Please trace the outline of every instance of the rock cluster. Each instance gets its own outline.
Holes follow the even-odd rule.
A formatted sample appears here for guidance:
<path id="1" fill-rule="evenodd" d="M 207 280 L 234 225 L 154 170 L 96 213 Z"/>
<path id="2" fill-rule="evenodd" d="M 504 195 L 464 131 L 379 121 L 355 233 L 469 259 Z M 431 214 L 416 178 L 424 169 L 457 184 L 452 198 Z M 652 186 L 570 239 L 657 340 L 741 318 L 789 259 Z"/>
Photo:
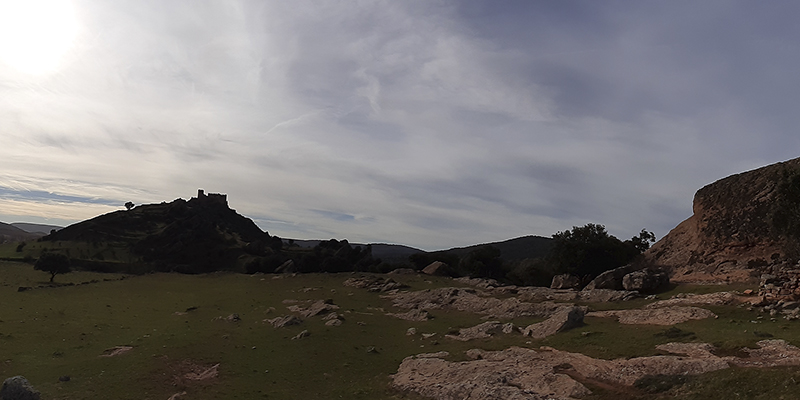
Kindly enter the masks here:
<path id="1" fill-rule="evenodd" d="M 634 291 L 641 293 L 653 293 L 663 289 L 669 284 L 669 276 L 666 271 L 653 268 L 644 268 L 634 264 L 630 264 L 625 266 L 603 272 L 590 282 L 583 290 L 604 289 Z"/>
<path id="2" fill-rule="evenodd" d="M 369 275 L 367 276 L 355 277 L 347 279 L 343 283 L 344 286 L 366 289 L 371 292 L 386 292 L 407 287 L 407 285 L 397 282 L 390 278 L 386 278 L 378 276 Z"/>
<path id="3" fill-rule="evenodd" d="M 503 299 L 490 297 L 488 293 L 469 288 L 455 288 L 451 287 L 410 292 L 403 292 L 385 295 L 393 301 L 393 305 L 400 308 L 425 310 L 448 309 L 481 314 L 493 319 L 510 319 L 522 317 L 548 317 L 565 305 L 551 302 L 533 303 L 524 302 L 515 297 Z"/>
<path id="4" fill-rule="evenodd" d="M 544 347 L 537 350 L 515 347 L 500 351 L 469 350 L 466 354 L 472 360 L 457 362 L 446 361 L 447 353 L 429 353 L 405 358 L 392 378 L 395 388 L 412 391 L 429 398 L 440 400 L 488 400 L 492 399 L 529 400 L 541 400 L 548 399 L 571 400 L 587 396 L 592 392 L 579 381 L 583 380 L 598 381 L 620 386 L 631 386 L 643 378 L 659 375 L 695 375 L 728 368 L 732 366 L 745 367 L 766 367 L 800 365 L 800 349 L 781 340 L 765 340 L 757 343 L 758 349 L 742 349 L 746 357 L 720 357 L 713 354 L 713 346 L 703 343 L 671 343 L 657 346 L 658 350 L 676 355 L 668 355 L 611 360 L 596 359 L 577 353 L 566 352 Z"/>
<path id="5" fill-rule="evenodd" d="M 449 334 L 444 337 L 461 341 L 466 341 L 478 339 L 488 338 L 500 333 L 510 334 L 518 330 L 513 323 L 502 323 L 498 321 L 488 321 L 473 327 L 460 329 L 458 335 Z"/>

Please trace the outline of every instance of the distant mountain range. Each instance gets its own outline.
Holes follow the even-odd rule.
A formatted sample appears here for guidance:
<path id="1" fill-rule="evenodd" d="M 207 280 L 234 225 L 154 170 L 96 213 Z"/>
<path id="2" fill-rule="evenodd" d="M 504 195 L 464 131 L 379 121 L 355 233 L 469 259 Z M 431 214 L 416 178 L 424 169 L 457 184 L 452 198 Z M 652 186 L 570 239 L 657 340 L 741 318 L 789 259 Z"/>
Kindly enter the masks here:
<path id="1" fill-rule="evenodd" d="M 44 235 L 41 234 L 33 234 L 19 228 L 10 224 L 0 223 L 0 243 L 16 242 L 35 239 Z"/>
<path id="2" fill-rule="evenodd" d="M 53 229 L 57 231 L 64 228 L 60 226 L 41 224 L 16 222 L 9 224 L 29 233 L 40 234 L 45 235 L 50 234 Z"/>
<path id="3" fill-rule="evenodd" d="M 524 259 L 544 257 L 549 251 L 552 246 L 552 238 L 531 235 L 500 241 L 436 251 L 452 253 L 460 257 L 480 247 L 490 245 L 495 247 L 501 251 L 502 258 L 507 261 L 516 261 Z M 425 250 L 397 244 L 371 243 L 373 257 L 378 258 L 389 263 L 406 263 L 410 255 L 418 253 L 425 253 Z M 299 240 L 293 239 L 291 242 L 301 247 L 311 248 L 319 244 L 323 240 Z M 284 239 L 285 244 L 290 243 L 289 239 Z M 365 245 L 353 243 L 354 246 L 358 245 L 363 246 Z"/>
<path id="4" fill-rule="evenodd" d="M 62 228 L 58 226 L 27 223 L 13 223 L 9 224 L 0 222 L 0 243 L 17 242 L 37 239 L 50 233 L 53 229 L 57 230 Z"/>

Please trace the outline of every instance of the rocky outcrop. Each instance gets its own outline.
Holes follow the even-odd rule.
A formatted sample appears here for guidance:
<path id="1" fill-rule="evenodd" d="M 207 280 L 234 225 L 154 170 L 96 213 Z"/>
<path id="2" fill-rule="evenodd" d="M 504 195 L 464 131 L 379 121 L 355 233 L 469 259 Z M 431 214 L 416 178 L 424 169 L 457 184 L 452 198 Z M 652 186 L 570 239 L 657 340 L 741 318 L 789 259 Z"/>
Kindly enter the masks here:
<path id="1" fill-rule="evenodd" d="M 533 303 L 524 302 L 515 297 L 503 299 L 489 297 L 487 293 L 469 288 L 441 288 L 410 292 L 402 292 L 384 296 L 392 299 L 393 305 L 400 308 L 426 310 L 448 309 L 479 314 L 495 319 L 510 319 L 522 317 L 548 317 L 566 305 L 551 302 Z"/>
<path id="2" fill-rule="evenodd" d="M 669 355 L 610 360 L 596 359 L 580 354 L 561 351 L 546 347 L 536 350 L 514 347 L 501 351 L 468 350 L 466 355 L 473 360 L 458 362 L 445 361 L 446 353 L 405 358 L 392 378 L 394 387 L 403 390 L 412 391 L 426 397 L 438 400 L 489 400 L 498 399 L 521 400 L 540 400 L 547 399 L 570 400 L 584 397 L 592 393 L 581 381 L 601 382 L 622 387 L 630 387 L 643 378 L 660 375 L 697 375 L 734 366 L 743 367 L 764 367 L 800 365 L 800 349 L 781 340 L 765 340 L 757 343 L 758 349 L 742 349 L 746 357 L 720 357 L 713 354 L 714 347 L 704 343 L 670 343 L 657 346 L 658 350 L 678 355 Z"/>
<path id="3" fill-rule="evenodd" d="M 0 399 L 5 400 L 40 400 L 40 393 L 34 389 L 27 379 L 22 376 L 15 376 L 5 380 L 0 391 Z"/>
<path id="4" fill-rule="evenodd" d="M 692 320 L 696 320 L 717 317 L 714 313 L 706 309 L 695 307 L 686 307 L 673 306 L 669 307 L 646 309 L 612 310 L 591 312 L 585 315 L 589 317 L 616 318 L 620 323 L 625 324 L 660 325 L 672 325 Z"/>
<path id="5" fill-rule="evenodd" d="M 667 268 L 673 282 L 741 282 L 750 280 L 761 275 L 763 269 L 773 267 L 780 269 L 794 266 L 800 243 L 798 233 L 800 225 L 800 159 L 794 159 L 728 177 L 708 185 L 697 191 L 694 198 L 692 216 L 680 224 L 644 254 L 647 262 Z"/>

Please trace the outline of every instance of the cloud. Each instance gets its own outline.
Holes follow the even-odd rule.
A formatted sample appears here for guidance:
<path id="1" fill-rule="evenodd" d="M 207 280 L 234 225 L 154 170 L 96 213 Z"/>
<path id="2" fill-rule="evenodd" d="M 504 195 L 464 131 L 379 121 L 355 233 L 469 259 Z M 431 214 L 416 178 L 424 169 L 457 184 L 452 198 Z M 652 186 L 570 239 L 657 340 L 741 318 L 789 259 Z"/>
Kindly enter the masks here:
<path id="1" fill-rule="evenodd" d="M 422 1 L 292 2 L 233 1 L 224 3 L 185 1 L 102 2 L 74 1 L 80 27 L 75 47 L 65 56 L 63 69 L 49 76 L 26 77 L 0 65 L 0 171 L 0 198 L 20 216 L 52 214 L 74 222 L 90 214 L 129 200 L 138 204 L 191 196 L 199 188 L 228 194 L 232 207 L 256 220 L 262 228 L 283 237 L 310 238 L 346 237 L 351 240 L 403 243 L 430 249 L 492 241 L 527 234 L 546 235 L 590 222 L 603 223 L 619 238 L 631 237 L 645 227 L 661 236 L 690 214 L 693 191 L 712 181 L 743 170 L 795 157 L 800 140 L 793 132 L 797 122 L 796 66 L 800 60 L 793 2 L 766 8 L 744 2 L 664 3 L 571 1 L 557 2 Z"/>

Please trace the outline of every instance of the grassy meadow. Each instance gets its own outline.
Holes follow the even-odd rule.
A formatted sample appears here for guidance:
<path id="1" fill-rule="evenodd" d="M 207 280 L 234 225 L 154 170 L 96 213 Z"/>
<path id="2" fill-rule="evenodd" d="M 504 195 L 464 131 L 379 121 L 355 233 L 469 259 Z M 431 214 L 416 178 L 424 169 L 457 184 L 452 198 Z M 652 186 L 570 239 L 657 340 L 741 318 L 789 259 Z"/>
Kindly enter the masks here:
<path id="1" fill-rule="evenodd" d="M 800 321 L 785 321 L 739 307 L 710 307 L 720 318 L 678 324 L 684 335 L 677 338 L 664 336 L 665 326 L 625 326 L 609 319 L 587 318 L 583 327 L 537 341 L 517 335 L 503 335 L 464 343 L 442 337 L 450 331 L 484 322 L 479 315 L 445 311 L 430 312 L 435 318 L 426 322 L 410 322 L 383 315 L 393 311 L 390 301 L 368 291 L 341 285 L 351 274 L 314 274 L 286 276 L 221 273 L 205 275 L 156 274 L 137 276 L 76 272 L 55 277 L 56 286 L 18 292 L 18 287 L 46 286 L 49 275 L 21 262 L 0 262 L 0 377 L 23 375 L 48 399 L 165 399 L 184 390 L 193 399 L 418 399 L 414 395 L 396 392 L 389 387 L 390 377 L 404 357 L 422 352 L 451 351 L 451 360 L 463 359 L 463 352 L 469 348 L 503 349 L 513 345 L 534 348 L 545 345 L 602 358 L 632 357 L 658 354 L 654 345 L 674 341 L 707 341 L 729 351 L 751 345 L 769 335 L 800 344 Z M 661 396 L 703 399 L 752 398 L 780 398 L 800 390 L 800 368 L 761 369 L 732 369 L 690 378 Z M 341 326 L 326 326 L 320 317 L 311 317 L 300 325 L 276 329 L 263 320 L 289 313 L 290 301 L 332 299 L 346 319 Z M 446 278 L 402 274 L 393 278 L 411 286 L 411 290 L 463 285 Z M 653 394 L 630 391 L 620 393 L 595 388 L 589 399 L 658 398 Z M 187 372 L 197 372 L 218 364 L 219 377 L 197 382 L 179 378 Z M 113 357 L 101 357 L 107 349 L 117 346 L 133 346 L 129 353 Z M 411 326 L 421 333 L 437 333 L 429 339 L 405 334 Z M 690 290 L 709 291 L 705 287 L 678 287 L 673 293 Z M 242 319 L 237 322 L 224 321 L 225 316 L 236 313 Z M 292 340 L 302 330 L 309 330 L 310 337 Z M 523 326 L 536 320 L 520 319 L 512 322 Z M 646 301 L 638 300 L 629 306 L 641 306 Z M 69 375 L 70 381 L 62 382 L 58 378 Z"/>

